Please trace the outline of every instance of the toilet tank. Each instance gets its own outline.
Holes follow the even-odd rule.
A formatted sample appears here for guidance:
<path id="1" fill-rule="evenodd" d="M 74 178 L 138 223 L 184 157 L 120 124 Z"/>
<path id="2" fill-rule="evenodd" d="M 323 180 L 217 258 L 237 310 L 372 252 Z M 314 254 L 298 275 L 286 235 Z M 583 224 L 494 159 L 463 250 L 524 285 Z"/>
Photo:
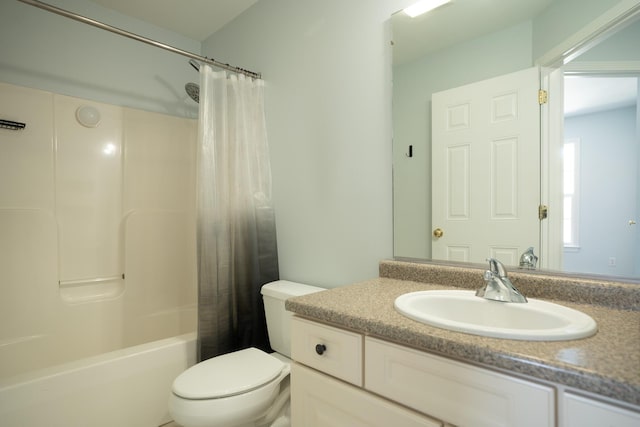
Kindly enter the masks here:
<path id="1" fill-rule="evenodd" d="M 325 290 L 326 289 L 283 280 L 279 280 L 263 285 L 261 291 L 263 297 L 268 333 L 271 347 L 275 351 L 290 358 L 291 342 L 290 328 L 292 313 L 285 310 L 285 302 L 287 298 L 291 297 L 304 295 Z"/>

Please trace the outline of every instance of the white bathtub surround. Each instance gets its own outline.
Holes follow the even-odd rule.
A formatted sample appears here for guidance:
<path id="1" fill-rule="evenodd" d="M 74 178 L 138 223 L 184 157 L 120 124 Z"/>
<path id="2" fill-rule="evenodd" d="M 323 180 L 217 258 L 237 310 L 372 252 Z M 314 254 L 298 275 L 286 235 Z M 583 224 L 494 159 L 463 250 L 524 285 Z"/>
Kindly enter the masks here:
<path id="1" fill-rule="evenodd" d="M 74 289 L 83 289 L 84 285 L 111 284 L 103 289 L 100 295 L 107 291 L 109 296 L 116 296 L 124 290 L 124 274 L 122 237 L 123 195 L 123 108 L 103 104 L 82 102 L 75 98 L 54 95 L 55 138 L 54 159 L 55 166 L 54 179 L 55 218 L 58 227 L 58 281 L 64 296 L 73 302 Z M 94 126 L 88 127 L 78 120 L 78 113 L 84 108 L 92 108 L 102 119 Z"/>
<path id="2" fill-rule="evenodd" d="M 11 183 L 0 187 L 0 287 L 3 291 L 0 308 L 4 321 L 0 322 L 0 381 L 16 375 L 132 346 L 194 331 L 196 318 L 195 237 L 195 169 L 196 121 L 86 100 L 0 82 L 0 118 L 27 123 L 21 131 L 0 130 L 0 182 Z M 94 128 L 85 127 L 76 120 L 76 111 L 87 104 L 99 111 L 102 118 Z"/>
<path id="3" fill-rule="evenodd" d="M 167 398 L 173 381 L 176 376 L 195 363 L 195 333 L 183 335 L 116 351 L 15 377 L 0 383 L 0 425 L 15 427 L 69 427 L 73 426 L 110 427 L 155 427 L 171 421 L 167 406 Z"/>

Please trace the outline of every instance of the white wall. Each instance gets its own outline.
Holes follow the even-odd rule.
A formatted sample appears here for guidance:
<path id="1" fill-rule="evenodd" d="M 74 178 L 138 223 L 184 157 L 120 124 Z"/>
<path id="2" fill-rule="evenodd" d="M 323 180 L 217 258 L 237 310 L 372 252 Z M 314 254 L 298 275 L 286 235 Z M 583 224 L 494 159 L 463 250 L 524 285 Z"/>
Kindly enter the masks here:
<path id="1" fill-rule="evenodd" d="M 14 0 L 2 0 L 0 7 L 0 81 L 103 102 L 185 117 L 197 118 L 197 105 L 187 97 L 183 87 L 188 81 L 198 82 L 198 75 L 188 63 L 187 58 L 74 21 Z M 195 53 L 200 53 L 200 43 L 135 19 L 127 17 L 84 0 L 46 0 L 51 4 L 149 38 Z"/>
<path id="2" fill-rule="evenodd" d="M 638 157 L 640 153 L 636 131 L 636 106 L 565 118 L 564 132 L 566 139 L 579 138 L 581 157 L 579 231 L 579 251 L 564 251 L 564 271 L 612 275 L 630 277 L 634 276 L 636 270 L 637 236 L 637 228 L 628 225 L 628 221 L 638 216 L 636 201 L 638 178 Z M 608 265 L 610 258 L 615 258 L 616 266 Z"/>
<path id="3" fill-rule="evenodd" d="M 574 62 L 589 61 L 640 61 L 640 48 L 638 48 L 638 40 L 640 40 L 640 20 L 624 28 L 607 38 L 578 57 Z"/>
<path id="4" fill-rule="evenodd" d="M 263 73 L 266 84 L 266 112 L 272 164 L 274 201 L 276 211 L 281 278 L 322 286 L 333 287 L 378 276 L 378 261 L 392 256 L 391 99 L 391 59 L 389 21 L 391 13 L 412 2 L 380 0 L 321 1 L 309 0 L 261 0 L 230 24 L 203 43 L 203 54 L 222 57 L 229 61 Z"/>
<path id="5" fill-rule="evenodd" d="M 535 60 L 543 56 L 582 29 L 610 9 L 622 4 L 630 5 L 637 0 L 556 0 L 541 14 L 534 21 L 533 55 Z"/>

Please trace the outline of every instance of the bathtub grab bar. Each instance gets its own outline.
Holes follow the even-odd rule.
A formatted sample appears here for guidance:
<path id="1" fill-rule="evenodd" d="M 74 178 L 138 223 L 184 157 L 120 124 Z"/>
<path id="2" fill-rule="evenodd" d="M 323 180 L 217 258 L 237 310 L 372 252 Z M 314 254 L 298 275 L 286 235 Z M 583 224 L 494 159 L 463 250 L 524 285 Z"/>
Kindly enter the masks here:
<path id="1" fill-rule="evenodd" d="M 69 280 L 59 280 L 59 287 L 68 287 L 72 286 L 88 284 L 92 284 L 111 281 L 118 280 L 124 280 L 126 274 L 122 273 L 121 275 L 117 275 L 113 276 L 96 278 L 87 279 Z"/>
<path id="2" fill-rule="evenodd" d="M 0 119 L 0 128 L 2 129 L 17 130 L 21 130 L 25 128 L 27 124 L 20 122 L 12 121 L 10 120 Z"/>

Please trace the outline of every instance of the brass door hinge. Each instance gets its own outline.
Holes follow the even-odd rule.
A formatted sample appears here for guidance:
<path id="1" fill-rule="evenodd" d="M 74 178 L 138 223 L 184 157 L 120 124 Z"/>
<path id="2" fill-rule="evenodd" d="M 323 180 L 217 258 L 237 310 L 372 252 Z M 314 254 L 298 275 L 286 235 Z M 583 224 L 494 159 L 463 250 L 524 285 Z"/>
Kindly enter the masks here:
<path id="1" fill-rule="evenodd" d="M 539 220 L 543 220 L 547 218 L 548 216 L 548 206 L 546 205 L 539 205 L 538 212 L 538 214 Z"/>
<path id="2" fill-rule="evenodd" d="M 546 90 L 544 90 L 540 89 L 538 93 L 538 101 L 540 105 L 546 104 L 548 101 L 548 94 Z"/>

